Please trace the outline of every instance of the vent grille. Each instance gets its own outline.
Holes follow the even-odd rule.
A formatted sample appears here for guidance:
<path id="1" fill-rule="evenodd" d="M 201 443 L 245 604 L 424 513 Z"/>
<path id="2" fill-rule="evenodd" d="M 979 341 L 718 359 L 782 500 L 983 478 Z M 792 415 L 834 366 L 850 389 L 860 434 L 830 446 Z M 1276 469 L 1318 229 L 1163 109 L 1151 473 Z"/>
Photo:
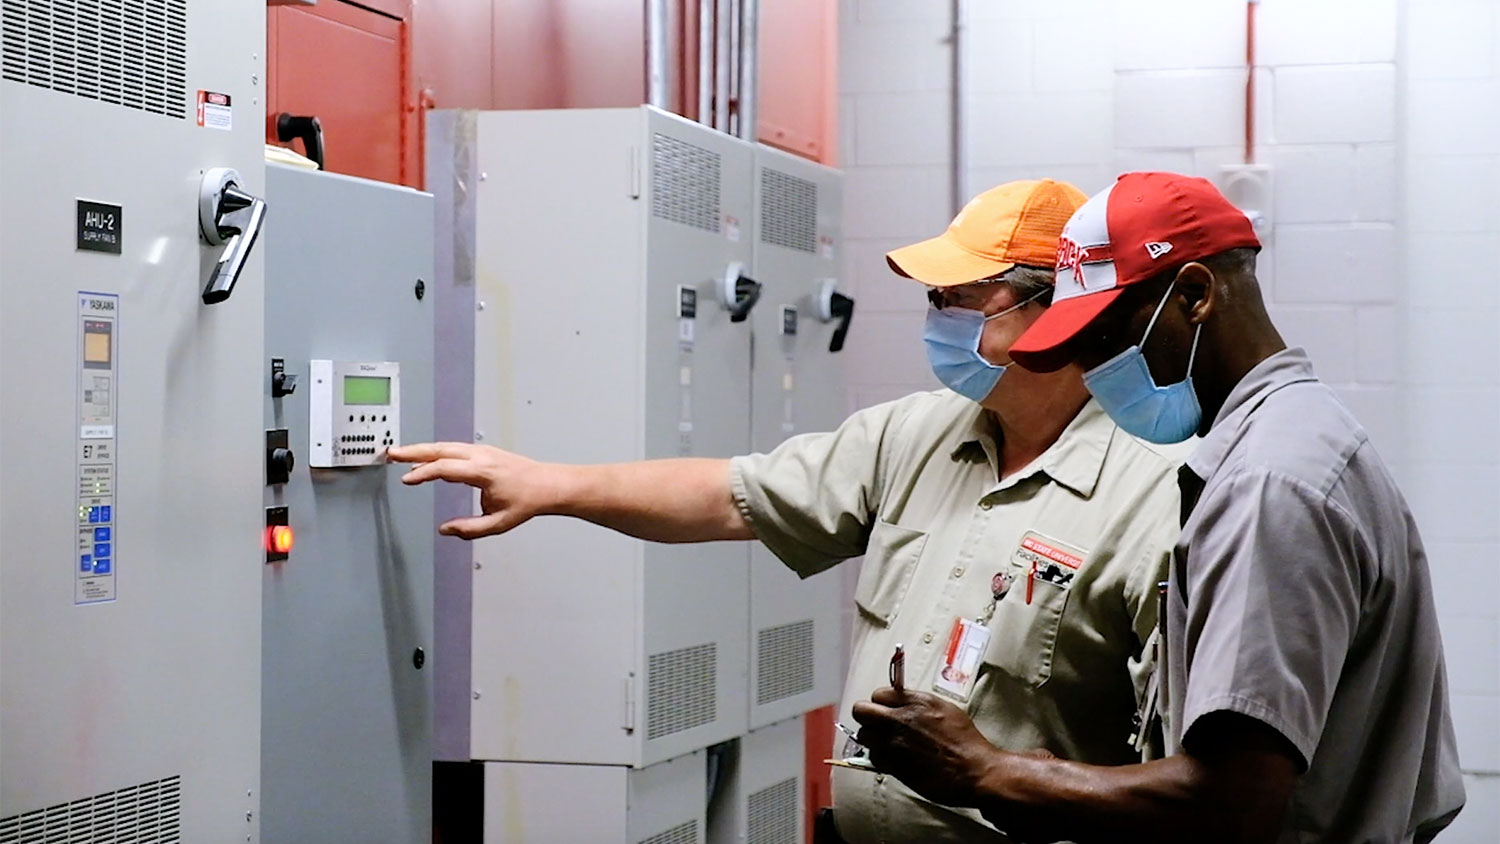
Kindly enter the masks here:
<path id="1" fill-rule="evenodd" d="M 648 659 L 647 698 L 648 741 L 711 723 L 717 719 L 717 644 L 705 644 L 652 655 Z"/>
<path id="2" fill-rule="evenodd" d="M 0 32 L 4 40 L 0 72 L 6 80 L 179 119 L 187 118 L 186 70 L 187 0 L 4 0 L 0 5 Z"/>
<path id="3" fill-rule="evenodd" d="M 817 253 L 817 224 L 818 188 L 816 183 L 769 168 L 761 169 L 761 185 L 762 199 L 759 224 L 762 242 L 809 253 Z"/>
<path id="4" fill-rule="evenodd" d="M 758 632 L 757 680 L 757 704 L 761 705 L 814 690 L 814 625 L 812 619 L 764 629 Z"/>
<path id="5" fill-rule="evenodd" d="M 642 840 L 639 844 L 698 844 L 698 826 L 696 821 L 687 821 L 675 827 Z"/>
<path id="6" fill-rule="evenodd" d="M 747 844 L 797 844 L 797 818 L 798 814 L 797 779 L 793 777 L 751 794 L 747 802 L 748 831 L 746 840 Z"/>
<path id="7" fill-rule="evenodd" d="M 720 156 L 713 152 L 664 134 L 655 134 L 653 144 L 652 192 L 652 213 L 656 217 L 716 233 L 721 230 L 720 203 L 721 171 Z"/>
<path id="8" fill-rule="evenodd" d="M 0 844 L 95 844 L 99 842 L 117 842 L 123 844 L 179 844 L 181 816 L 180 777 L 175 777 L 149 782 L 0 820 Z"/>

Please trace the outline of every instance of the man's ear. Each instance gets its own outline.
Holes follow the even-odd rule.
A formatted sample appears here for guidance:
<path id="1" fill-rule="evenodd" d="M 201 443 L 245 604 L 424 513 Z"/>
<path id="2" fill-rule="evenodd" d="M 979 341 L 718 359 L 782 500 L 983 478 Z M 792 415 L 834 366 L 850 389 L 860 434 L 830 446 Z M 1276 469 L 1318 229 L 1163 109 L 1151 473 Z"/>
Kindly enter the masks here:
<path id="1" fill-rule="evenodd" d="M 1218 289 L 1213 271 L 1200 262 L 1191 262 L 1180 269 L 1173 283 L 1175 294 L 1180 297 L 1187 310 L 1188 323 L 1198 325 L 1203 324 L 1213 312 L 1217 302 Z"/>

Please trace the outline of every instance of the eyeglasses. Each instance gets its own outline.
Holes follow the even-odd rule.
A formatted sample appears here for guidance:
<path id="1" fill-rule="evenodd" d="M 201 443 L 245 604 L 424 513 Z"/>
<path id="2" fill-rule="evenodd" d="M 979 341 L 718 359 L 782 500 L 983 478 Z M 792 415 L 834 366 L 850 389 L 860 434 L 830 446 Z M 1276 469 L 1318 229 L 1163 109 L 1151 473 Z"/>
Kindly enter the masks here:
<path id="1" fill-rule="evenodd" d="M 864 767 L 869 765 L 868 757 L 869 753 L 868 749 L 858 741 L 856 733 L 850 728 L 835 719 L 834 725 L 846 738 L 841 751 L 841 763 L 856 767 Z"/>
<path id="2" fill-rule="evenodd" d="M 956 287 L 941 287 L 929 288 L 926 294 L 929 302 L 933 308 L 941 310 L 945 307 L 962 307 L 978 310 L 988 299 L 993 290 L 987 286 L 996 283 L 994 278 Z M 982 286 L 986 288 L 982 291 L 974 289 Z"/>

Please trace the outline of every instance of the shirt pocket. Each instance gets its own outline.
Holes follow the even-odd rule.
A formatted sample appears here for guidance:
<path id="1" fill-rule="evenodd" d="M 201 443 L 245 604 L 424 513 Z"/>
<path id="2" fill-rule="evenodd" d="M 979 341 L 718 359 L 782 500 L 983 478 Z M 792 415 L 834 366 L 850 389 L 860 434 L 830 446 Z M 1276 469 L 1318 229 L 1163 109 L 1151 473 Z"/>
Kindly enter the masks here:
<path id="1" fill-rule="evenodd" d="M 926 532 L 877 521 L 869 539 L 854 598 L 858 607 L 874 621 L 887 627 L 899 610 L 908 589 L 927 539 Z"/>
<path id="2" fill-rule="evenodd" d="M 983 661 L 1020 683 L 1033 687 L 1040 687 L 1050 679 L 1054 653 L 1061 623 L 1071 589 L 1038 577 L 1030 582 L 1031 600 L 1027 601 L 1029 569 L 1013 564 L 1010 571 L 1014 586 L 998 604 L 990 624 L 991 636 Z"/>

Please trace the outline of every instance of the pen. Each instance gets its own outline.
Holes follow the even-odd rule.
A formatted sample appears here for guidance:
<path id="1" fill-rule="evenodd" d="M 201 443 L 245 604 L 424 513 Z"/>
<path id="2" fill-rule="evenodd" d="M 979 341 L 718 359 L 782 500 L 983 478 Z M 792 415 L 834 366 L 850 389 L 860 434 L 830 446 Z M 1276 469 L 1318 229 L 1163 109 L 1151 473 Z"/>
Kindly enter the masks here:
<path id="1" fill-rule="evenodd" d="M 898 691 L 904 691 L 904 647 L 898 643 L 891 658 L 890 663 L 889 677 L 892 687 Z"/>

